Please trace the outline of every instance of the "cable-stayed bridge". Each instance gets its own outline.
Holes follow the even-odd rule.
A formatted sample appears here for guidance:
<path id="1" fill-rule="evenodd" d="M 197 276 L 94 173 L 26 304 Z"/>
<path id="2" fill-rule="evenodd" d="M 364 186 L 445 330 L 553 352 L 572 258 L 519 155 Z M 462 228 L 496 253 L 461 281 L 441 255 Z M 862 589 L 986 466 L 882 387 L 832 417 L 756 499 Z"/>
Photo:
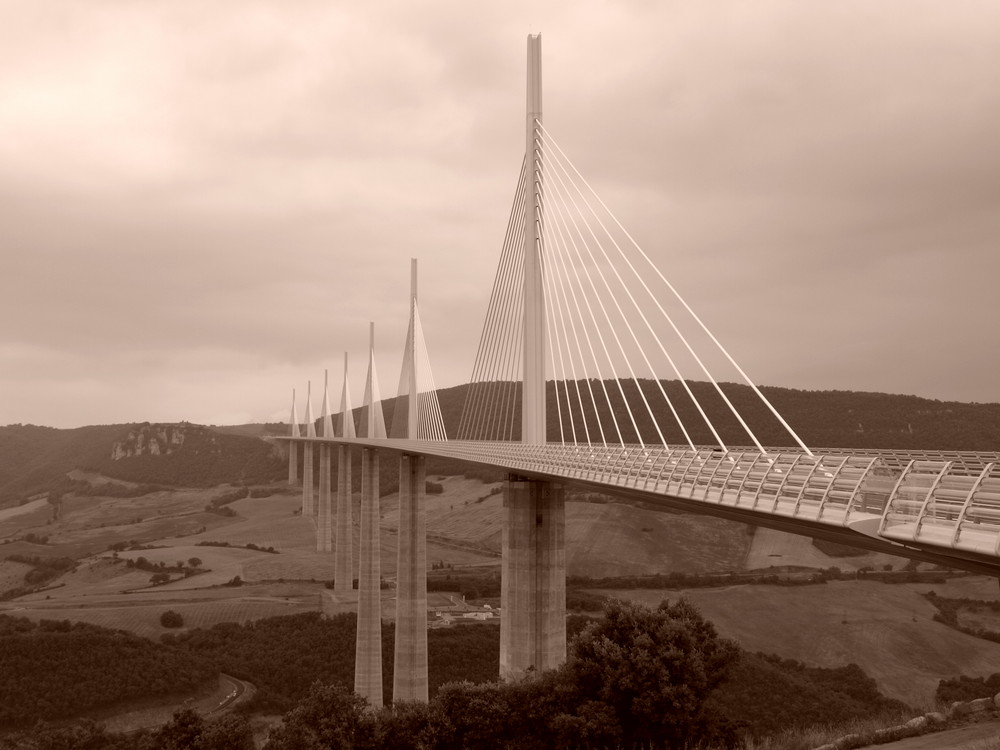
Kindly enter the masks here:
<path id="1" fill-rule="evenodd" d="M 493 465 L 509 473 L 504 490 L 502 576 L 501 675 L 557 666 L 565 657 L 565 485 L 575 485 L 657 506 L 699 512 L 990 574 L 1000 574 L 1000 454 L 814 450 L 805 444 L 593 190 L 542 123 L 540 37 L 528 37 L 526 148 L 465 404 L 457 424 L 448 425 L 441 411 L 418 307 L 416 261 L 412 266 L 409 322 L 391 423 L 387 426 L 375 367 L 373 323 L 360 421 L 351 405 L 346 354 L 339 412 L 332 413 L 327 379 L 320 418 L 314 419 L 310 389 L 301 426 L 293 393 L 288 480 L 299 482 L 299 451 L 302 455 L 303 514 L 316 519 L 317 551 L 335 553 L 335 594 L 353 597 L 351 450 L 362 451 L 356 691 L 380 706 L 382 698 L 379 544 L 379 460 L 386 450 L 400 453 L 400 499 L 394 700 L 427 700 L 425 473 L 427 455 Z M 337 489 L 331 487 L 333 448 L 337 449 Z M 791 342 L 808 356 L 808 342 Z M 741 380 L 739 393 L 725 378 Z"/>

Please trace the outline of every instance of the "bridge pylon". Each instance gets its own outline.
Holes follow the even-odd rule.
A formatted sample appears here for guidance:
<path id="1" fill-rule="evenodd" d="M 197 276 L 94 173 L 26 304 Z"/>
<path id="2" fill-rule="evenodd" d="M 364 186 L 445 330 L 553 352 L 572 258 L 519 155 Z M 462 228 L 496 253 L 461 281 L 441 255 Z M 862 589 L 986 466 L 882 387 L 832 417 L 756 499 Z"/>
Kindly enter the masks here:
<path id="1" fill-rule="evenodd" d="M 545 373 L 546 335 L 545 289 L 543 277 L 541 226 L 542 144 L 540 134 L 542 114 L 541 59 L 541 38 L 538 34 L 527 36 L 527 86 L 526 151 L 527 197 L 524 214 L 523 311 L 522 443 L 544 444 L 546 440 L 546 406 Z"/>
<path id="2" fill-rule="evenodd" d="M 314 467 L 314 445 L 307 441 L 303 447 L 303 457 L 302 484 L 303 488 L 301 513 L 303 518 L 312 518 L 315 513 L 315 498 L 314 489 L 316 481 Z M 316 433 L 311 401 L 311 380 L 307 384 L 307 399 L 305 417 L 306 437 L 315 438 Z"/>
<path id="3" fill-rule="evenodd" d="M 382 645 L 381 640 L 381 614 L 379 453 L 375 448 L 365 447 L 362 449 L 361 514 L 358 603 L 355 679 L 355 693 L 365 697 L 373 707 L 383 707 Z M 374 323 L 370 323 L 369 365 L 365 393 L 365 438 L 386 438 L 381 402 L 378 391 L 374 357 Z"/>
<path id="4" fill-rule="evenodd" d="M 335 593 L 339 595 L 350 594 L 353 590 L 353 542 L 352 451 L 349 445 L 342 444 L 338 445 L 338 458 L 335 563 Z M 340 410 L 341 415 L 340 437 L 348 438 L 356 437 L 349 393 L 348 372 L 348 354 L 344 353 L 344 371 Z"/>
<path id="5" fill-rule="evenodd" d="M 288 484 L 293 486 L 298 483 L 298 443 L 291 439 L 288 444 L 289 455 L 288 478 Z M 292 402 L 290 418 L 290 437 L 295 438 L 300 437 L 300 429 L 297 415 L 296 402 L 296 393 L 294 387 L 292 390 Z"/>
<path id="6" fill-rule="evenodd" d="M 565 541 L 565 509 L 563 488 L 560 484 L 509 475 L 504 486 L 502 542 L 500 678 L 512 678 L 532 668 L 539 670 L 555 668 L 566 659 L 565 588 L 566 566 Z M 524 220 L 523 342 L 522 443 L 546 444 L 545 359 L 546 325 L 541 236 L 541 188 L 542 174 L 540 129 L 542 113 L 540 35 L 527 36 L 527 197 Z"/>
<path id="7" fill-rule="evenodd" d="M 393 694 L 393 701 L 428 701 L 426 521 L 425 499 L 426 487 L 426 460 L 424 456 L 405 453 L 400 455 L 398 548 L 397 553 L 397 591 Z M 407 411 L 405 439 L 418 440 L 417 271 L 417 259 L 411 259 L 410 317 L 402 377 L 407 383 Z"/>
<path id="8" fill-rule="evenodd" d="M 330 443 L 322 442 L 319 448 L 319 484 L 316 535 L 316 552 L 332 552 L 332 509 L 331 486 L 331 447 Z M 321 437 L 328 438 L 333 437 L 333 427 L 329 404 L 329 382 L 328 371 L 324 371 L 324 390 L 321 421 Z"/>

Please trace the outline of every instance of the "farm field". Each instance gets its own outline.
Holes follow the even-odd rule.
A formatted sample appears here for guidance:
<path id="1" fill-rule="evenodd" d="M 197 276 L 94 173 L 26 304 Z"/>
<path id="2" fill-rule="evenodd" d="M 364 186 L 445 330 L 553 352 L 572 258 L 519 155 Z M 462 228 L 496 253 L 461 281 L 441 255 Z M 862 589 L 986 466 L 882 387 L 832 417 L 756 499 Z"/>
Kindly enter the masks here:
<path id="1" fill-rule="evenodd" d="M 822 585 L 791 587 L 769 586 L 735 586 L 722 589 L 694 589 L 681 592 L 656 590 L 603 590 L 602 593 L 655 606 L 664 598 L 686 597 L 713 623 L 722 635 L 736 639 L 746 650 L 767 652 L 815 666 L 836 667 L 855 662 L 874 678 L 884 693 L 919 708 L 930 707 L 939 679 L 961 675 L 985 675 L 1000 671 L 1000 645 L 965 635 L 931 619 L 937 610 L 918 592 L 932 588 L 944 597 L 955 595 L 948 584 L 929 586 L 883 584 L 869 581 L 835 581 Z"/>
<path id="2" fill-rule="evenodd" d="M 108 603 L 79 606 L 54 605 L 50 602 L 23 602 L 17 606 L 0 608 L 0 613 L 15 615 L 37 621 L 42 619 L 80 621 L 114 629 L 126 630 L 147 638 L 158 639 L 163 633 L 181 631 L 160 626 L 160 617 L 164 611 L 172 610 L 182 615 L 185 628 L 206 628 L 222 622 L 235 622 L 240 623 L 271 617 L 320 610 L 319 590 L 308 595 L 283 598 L 249 594 L 236 598 L 211 599 L 200 601 L 137 601 L 130 603 Z"/>
<path id="3" fill-rule="evenodd" d="M 24 505 L 0 510 L 0 540 L 11 539 L 22 536 L 32 531 L 37 535 L 45 536 L 50 533 L 47 524 L 52 517 L 53 509 L 45 500 L 36 500 Z"/>
<path id="4" fill-rule="evenodd" d="M 236 513 L 237 517 L 225 519 L 225 524 L 193 534 L 176 534 L 169 543 L 179 545 L 191 545 L 203 541 L 227 542 L 235 546 L 243 546 L 250 543 L 266 548 L 271 547 L 284 551 L 297 550 L 307 551 L 316 549 L 312 521 L 301 517 L 298 512 L 301 507 L 301 491 L 289 490 L 289 492 L 262 498 L 245 498 L 231 503 L 226 506 Z"/>
<path id="5" fill-rule="evenodd" d="M 48 504 L 47 499 L 41 498 L 23 504 L 23 505 L 0 509 L 0 524 L 12 519 L 39 511 L 47 508 Z"/>
<path id="6" fill-rule="evenodd" d="M 134 498 L 65 495 L 60 503 L 59 517 L 52 521 L 53 509 L 48 504 L 28 514 L 17 516 L 0 523 L 0 538 L 12 539 L 30 533 L 48 538 L 48 543 L 37 550 L 15 549 L 27 543 L 17 541 L 3 548 L 3 554 L 38 554 L 43 556 L 80 558 L 106 550 L 110 544 L 128 540 L 145 543 L 229 524 L 231 520 L 218 514 L 204 512 L 207 503 L 232 488 L 165 490 Z"/>

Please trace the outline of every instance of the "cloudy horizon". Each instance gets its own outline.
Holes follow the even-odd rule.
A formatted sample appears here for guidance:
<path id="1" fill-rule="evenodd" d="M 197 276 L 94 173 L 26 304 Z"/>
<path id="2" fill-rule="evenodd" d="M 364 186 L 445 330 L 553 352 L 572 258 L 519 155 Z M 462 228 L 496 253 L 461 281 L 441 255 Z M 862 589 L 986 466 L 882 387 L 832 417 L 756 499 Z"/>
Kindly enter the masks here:
<path id="1" fill-rule="evenodd" d="M 865 0 L 832 3 L 786 0 L 650 3 L 421 3 L 335 4 L 313 0 L 92 2 L 0 0 L 0 300 L 0 422 L 58 426 L 150 421 L 219 424 L 286 420 L 293 386 L 303 395 L 310 379 L 317 415 L 325 367 L 338 402 L 343 352 L 350 353 L 353 402 L 360 403 L 369 320 L 376 321 L 379 383 L 386 397 L 396 385 L 406 324 L 410 257 L 420 260 L 421 316 L 438 387 L 464 383 L 470 375 L 523 152 L 525 37 L 542 33 L 545 125 L 609 205 L 757 384 L 813 390 L 881 391 L 956 401 L 1000 402 L 1000 331 L 996 325 L 1000 226 L 1000 7 L 998 3 Z"/>

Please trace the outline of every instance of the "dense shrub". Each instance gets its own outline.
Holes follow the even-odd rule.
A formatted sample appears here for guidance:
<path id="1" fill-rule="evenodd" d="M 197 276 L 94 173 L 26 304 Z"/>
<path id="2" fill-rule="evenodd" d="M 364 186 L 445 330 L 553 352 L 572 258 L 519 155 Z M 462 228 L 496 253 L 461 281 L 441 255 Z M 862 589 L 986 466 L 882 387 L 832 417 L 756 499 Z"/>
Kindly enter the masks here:
<path id="1" fill-rule="evenodd" d="M 946 705 L 956 701 L 969 701 L 981 698 L 991 698 L 1000 692 L 1000 673 L 995 673 L 985 677 L 973 677 L 961 676 L 951 679 L 941 680 L 936 691 L 936 700 Z"/>
<path id="2" fill-rule="evenodd" d="M 172 610 L 167 610 L 161 614 L 160 622 L 163 627 L 170 628 L 178 628 L 183 627 L 183 616 Z"/>

